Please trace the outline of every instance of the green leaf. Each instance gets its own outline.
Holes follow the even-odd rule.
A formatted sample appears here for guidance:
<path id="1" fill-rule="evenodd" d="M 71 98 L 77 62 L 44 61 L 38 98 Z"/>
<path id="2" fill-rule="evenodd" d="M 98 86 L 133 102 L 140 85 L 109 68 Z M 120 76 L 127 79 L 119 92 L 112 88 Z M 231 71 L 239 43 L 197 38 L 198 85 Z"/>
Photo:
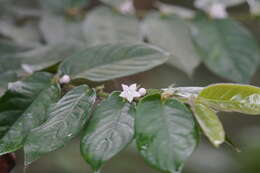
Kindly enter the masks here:
<path id="1" fill-rule="evenodd" d="M 0 34 L 14 41 L 19 44 L 23 45 L 27 45 L 32 47 L 36 47 L 36 45 L 40 45 L 39 41 L 40 43 L 41 36 L 38 30 L 38 26 L 36 22 L 29 20 L 25 22 L 23 23 L 25 24 L 19 25 L 17 24 L 14 19 L 10 18 L 2 18 L 2 20 L 0 20 Z M 20 7 L 12 7 L 15 12 L 14 8 L 22 8 Z M 16 14 L 9 14 L 10 16 Z M 17 14 L 15 15 L 19 15 L 21 14 Z M 14 1 L 13 4 L 15 3 Z"/>
<path id="2" fill-rule="evenodd" d="M 39 0 L 39 2 L 42 8 L 53 11 L 54 12 L 62 13 L 66 11 L 66 10 L 73 9 L 78 9 L 86 7 L 84 6 L 90 3 L 90 0 Z"/>
<path id="3" fill-rule="evenodd" d="M 174 15 L 168 16 L 162 16 L 158 13 L 152 13 L 146 17 L 143 23 L 143 31 L 151 43 L 171 52 L 172 56 L 169 58 L 168 63 L 187 73 L 190 77 L 191 76 L 196 67 L 200 64 L 200 59 L 193 44 L 191 36 L 187 22 L 180 18 Z"/>
<path id="4" fill-rule="evenodd" d="M 198 101 L 214 109 L 219 111 L 223 111 L 232 112 L 232 111 L 255 115 L 260 115 L 260 88 L 248 85 L 230 84 L 214 84 L 216 85 L 211 85 L 202 90 L 198 97 L 197 98 Z"/>
<path id="5" fill-rule="evenodd" d="M 24 148 L 25 154 L 25 165 L 29 164 L 36 160 L 45 154 L 63 147 L 67 143 L 78 134 L 84 125 L 87 120 L 89 119 L 92 108 L 95 101 L 96 97 L 95 91 L 91 89 L 85 85 L 81 85 L 69 91 L 65 96 L 49 109 L 48 113 L 48 117 L 47 121 L 40 126 L 32 130 L 28 136 L 26 140 Z"/>
<path id="6" fill-rule="evenodd" d="M 14 121 L 12 120 L 13 123 L 9 126 L 11 127 L 5 132 L 0 140 L 0 155 L 18 150 L 19 149 L 23 146 L 24 141 L 30 130 L 40 125 L 46 120 L 47 116 L 47 110 L 50 106 L 50 105 L 54 103 L 59 99 L 60 95 L 60 89 L 58 85 L 56 84 L 49 84 L 46 88 L 42 89 L 37 95 L 31 104 L 26 108 L 24 110 L 19 116 L 19 118 Z M 15 103 L 16 104 L 21 104 L 18 99 Z M 6 102 L 2 103 L 6 105 Z M 29 91 L 28 95 L 29 93 L 30 95 L 30 89 Z M 11 107 L 11 111 L 13 111 L 12 109 Z M 25 89 L 27 88 L 22 88 Z"/>
<path id="7" fill-rule="evenodd" d="M 21 61 L 19 57 L 15 54 L 28 50 L 29 49 L 28 47 L 19 45 L 15 43 L 8 40 L 2 39 L 0 39 L 0 88 L 6 88 L 8 83 L 9 82 L 13 82 L 17 80 L 18 79 L 18 75 L 17 72 L 21 70 Z"/>
<path id="8" fill-rule="evenodd" d="M 217 147 L 224 142 L 225 142 L 225 133 L 222 124 L 219 119 L 215 111 L 208 107 L 204 105 L 199 103 L 195 103 L 194 108 L 194 115 L 196 118 L 200 126 L 204 133 L 215 147 Z"/>
<path id="9" fill-rule="evenodd" d="M 53 44 L 36 48 L 32 50 L 21 53 L 20 52 L 18 56 L 20 57 L 22 65 L 23 70 L 30 73 L 44 69 L 58 63 L 62 60 L 70 56 L 74 53 L 80 49 L 80 48 L 74 45 L 70 44 L 63 43 L 61 44 Z"/>
<path id="10" fill-rule="evenodd" d="M 144 44 L 130 44 L 123 43 L 119 44 L 107 44 L 93 47 L 89 48 L 84 51 L 78 53 L 68 58 L 62 62 L 59 68 L 59 75 L 68 74 L 73 78 L 80 77 L 86 78 L 93 81 L 104 81 L 121 77 L 132 75 L 141 72 L 146 71 L 164 63 L 167 59 L 169 54 L 161 49 Z"/>
<path id="11" fill-rule="evenodd" d="M 0 55 L 1 59 L 4 55 L 10 55 L 10 54 L 12 55 L 19 52 L 25 51 L 29 49 L 29 47 L 25 46 L 19 45 L 11 41 L 3 39 L 0 39 Z"/>
<path id="12" fill-rule="evenodd" d="M 119 96 L 119 92 L 113 92 L 108 98 L 100 103 L 95 111 L 91 120 L 87 128 L 81 141 L 81 153 L 84 158 L 91 166 L 96 171 L 100 169 L 103 163 L 110 159 L 117 154 L 127 146 L 132 140 L 134 136 L 134 118 L 135 114 L 133 105 L 125 101 Z"/>
<path id="13" fill-rule="evenodd" d="M 140 36 L 138 20 L 134 16 L 130 16 L 121 14 L 110 8 L 106 7 L 99 7 L 92 11 L 87 15 L 85 20 L 83 24 L 83 32 L 88 46 L 100 45 L 102 44 L 109 43 L 130 42 L 128 43 L 137 42 L 141 42 L 142 41 Z"/>
<path id="14" fill-rule="evenodd" d="M 164 172 L 177 173 L 181 172 L 184 165 L 184 163 L 194 150 L 197 145 L 199 139 L 198 138 L 199 135 L 196 126 L 192 113 L 185 105 L 178 101 L 174 99 L 169 99 L 161 102 L 161 97 L 158 93 L 153 95 L 149 95 L 140 101 L 137 107 L 136 124 L 136 139 L 138 150 L 148 163 L 155 167 Z"/>
<path id="15" fill-rule="evenodd" d="M 44 13 L 41 18 L 39 26 L 45 40 L 50 44 L 58 44 L 69 43 L 77 45 L 82 44 L 80 43 L 84 41 L 84 36 L 82 30 L 82 22 L 77 20 L 68 19 L 63 16 L 56 15 L 51 13 Z"/>
<path id="16" fill-rule="evenodd" d="M 205 17 L 198 17 L 193 23 L 192 33 L 194 41 L 197 47 L 202 59 L 208 68 L 215 73 L 220 76 L 233 81 L 245 83 L 249 82 L 250 78 L 255 72 L 259 64 L 260 56 L 258 48 L 258 44 L 251 34 L 241 25 L 237 22 L 231 19 L 208 19 L 204 16 Z"/>
<path id="17" fill-rule="evenodd" d="M 14 83 L 10 83 L 8 89 L 5 93 L 0 99 L 0 136 L 1 138 L 4 134 L 10 127 L 21 115 L 25 110 L 33 101 L 38 95 L 40 91 L 41 91 L 49 85 L 51 81 L 52 76 L 48 73 L 40 72 L 36 73 L 35 73 L 31 76 L 21 81 L 16 82 Z"/>
<path id="18" fill-rule="evenodd" d="M 13 82 L 17 80 L 18 78 L 18 76 L 17 71 L 21 70 L 21 63 L 20 59 L 14 56 L 9 55 L 5 55 L 1 57 L 0 58 L 0 87 L 4 88 L 7 87 L 8 82 Z M 10 63 L 11 62 L 13 63 Z"/>

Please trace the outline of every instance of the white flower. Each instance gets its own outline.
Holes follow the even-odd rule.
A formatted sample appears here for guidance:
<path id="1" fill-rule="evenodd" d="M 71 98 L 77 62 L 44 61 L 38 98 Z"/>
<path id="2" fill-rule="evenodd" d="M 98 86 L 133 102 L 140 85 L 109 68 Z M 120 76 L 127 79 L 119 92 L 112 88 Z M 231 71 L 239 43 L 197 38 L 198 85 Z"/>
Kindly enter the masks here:
<path id="1" fill-rule="evenodd" d="M 68 75 L 64 75 L 60 78 L 59 82 L 62 84 L 66 84 L 70 82 L 71 80 L 70 76 Z"/>
<path id="2" fill-rule="evenodd" d="M 129 86 L 122 84 L 123 91 L 121 92 L 120 97 L 127 99 L 130 103 L 135 99 L 133 98 L 137 98 L 142 96 L 141 95 L 138 91 L 137 93 L 137 85 L 135 84 L 133 84 Z"/>
<path id="3" fill-rule="evenodd" d="M 141 96 L 144 96 L 146 93 L 146 89 L 144 88 L 140 88 L 138 91 Z"/>
<path id="4" fill-rule="evenodd" d="M 228 17 L 228 13 L 227 13 L 225 5 L 221 3 L 215 3 L 213 4 L 212 4 L 209 10 L 209 15 L 213 18 L 224 18 Z"/>

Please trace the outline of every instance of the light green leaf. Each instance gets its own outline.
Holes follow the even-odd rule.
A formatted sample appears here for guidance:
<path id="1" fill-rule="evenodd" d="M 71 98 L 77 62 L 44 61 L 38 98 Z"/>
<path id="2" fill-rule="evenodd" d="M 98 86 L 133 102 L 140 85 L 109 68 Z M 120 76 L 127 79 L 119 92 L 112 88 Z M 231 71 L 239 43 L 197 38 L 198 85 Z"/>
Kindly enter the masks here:
<path id="1" fill-rule="evenodd" d="M 174 15 L 168 16 L 162 16 L 158 13 L 152 13 L 146 17 L 143 23 L 143 28 L 142 26 L 143 31 L 151 43 L 160 47 L 170 52 L 173 55 L 169 58 L 168 63 L 187 73 L 190 77 L 194 70 L 200 63 L 200 59 L 193 44 L 191 36 L 189 29 L 188 23 L 180 18 Z"/>
<path id="2" fill-rule="evenodd" d="M 90 116 L 91 111 L 96 98 L 95 92 L 86 85 L 81 85 L 71 90 L 60 100 L 53 106 L 49 109 L 48 113 L 48 117 L 47 121 L 40 126 L 32 130 L 26 140 L 24 148 L 25 154 L 25 165 L 27 165 L 38 159 L 45 154 L 63 147 L 67 143 L 78 134 Z"/>
<path id="3" fill-rule="evenodd" d="M 81 153 L 84 158 L 91 166 L 96 171 L 100 169 L 103 163 L 110 159 L 117 154 L 129 144 L 132 140 L 134 136 L 134 119 L 135 113 L 132 105 L 124 100 L 119 96 L 119 92 L 113 92 L 107 99 L 100 103 L 95 111 L 91 120 L 87 128 L 81 141 Z"/>
<path id="4" fill-rule="evenodd" d="M 2 136 L 18 118 L 33 101 L 37 96 L 39 92 L 48 86 L 51 81 L 52 76 L 48 73 L 38 72 L 40 73 L 35 73 L 31 76 L 21 81 L 16 82 L 14 83 L 10 83 L 8 89 L 5 93 L 0 99 L 0 129 L 2 129 L 0 132 L 0 139 Z"/>
<path id="5" fill-rule="evenodd" d="M 68 74 L 73 78 L 77 77 L 81 77 L 86 78 L 93 81 L 104 81 L 112 79 L 131 75 L 151 69 L 164 63 L 167 59 L 169 54 L 161 49 L 144 44 L 130 44 L 123 43 L 119 44 L 107 44 L 93 47 L 89 48 L 84 51 L 78 53 L 68 58 L 62 62 L 59 68 L 59 75 Z"/>
<path id="6" fill-rule="evenodd" d="M 231 19 L 217 19 L 215 20 L 206 18 L 201 16 L 194 20 L 194 24 L 192 30 L 193 38 L 196 45 L 200 54 L 202 59 L 208 68 L 215 73 L 220 76 L 233 81 L 245 83 L 249 82 L 250 78 L 255 72 L 259 64 L 260 57 L 258 45 L 256 41 L 246 28 L 241 25 L 235 21 Z"/>
<path id="7" fill-rule="evenodd" d="M 222 124 L 219 119 L 215 111 L 208 107 L 204 105 L 199 103 L 195 103 L 194 108 L 194 114 L 199 124 L 205 135 L 206 135 L 213 145 L 217 147 L 224 142 L 225 142 L 225 133 Z"/>
<path id="8" fill-rule="evenodd" d="M 232 112 L 232 111 L 255 115 L 260 115 L 260 88 L 248 85 L 230 84 L 214 84 L 216 85 L 211 85 L 202 90 L 197 99 L 200 102 L 214 109 L 219 111 L 223 111 Z"/>
<path id="9" fill-rule="evenodd" d="M 136 42 L 141 42 L 142 41 L 140 36 L 139 29 L 138 21 L 136 17 L 121 14 L 110 8 L 106 7 L 100 7 L 95 9 L 87 15 L 83 25 L 83 30 L 85 37 L 88 46 L 92 46 L 97 45 L 108 43 L 129 42 L 129 43 Z"/>
<path id="10" fill-rule="evenodd" d="M 83 41 L 84 41 L 84 37 L 82 31 L 82 23 L 79 21 L 68 19 L 63 16 L 56 15 L 49 13 L 44 13 L 40 21 L 40 25 L 39 26 L 45 40 L 50 44 L 57 44 L 66 42 L 68 45 L 68 43 L 72 43 L 78 45 Z"/>
<path id="11" fill-rule="evenodd" d="M 80 48 L 75 45 L 63 43 L 61 44 L 56 44 L 44 46 L 28 51 L 21 53 L 18 55 L 20 58 L 22 65 L 23 70 L 30 73 L 41 70 L 53 65 L 70 56 L 74 53 L 80 49 Z"/>
<path id="12" fill-rule="evenodd" d="M 51 104 L 56 102 L 60 96 L 60 87 L 56 84 L 46 84 L 42 81 L 38 83 L 38 77 L 35 82 L 34 77 L 30 78 L 24 82 L 20 82 L 14 83 L 6 94 L 2 97 L 1 106 L 1 121 L 3 125 L 8 126 L 4 131 L 0 140 L 0 156 L 6 153 L 15 151 L 23 146 L 23 142 L 30 130 L 38 126 L 46 120 L 46 114 L 47 110 Z M 46 74 L 42 74 L 45 76 L 40 76 L 40 78 L 46 79 Z M 46 86 L 42 88 L 44 84 Z M 38 91 L 38 93 L 34 92 Z"/>
<path id="13" fill-rule="evenodd" d="M 161 101 L 161 97 L 158 93 L 153 95 L 149 95 L 140 101 L 137 107 L 136 124 L 136 139 L 138 150 L 148 163 L 157 168 L 163 172 L 176 173 L 180 173 L 184 165 L 184 163 L 194 150 L 198 142 L 198 133 L 194 119 L 191 112 L 185 105 L 178 101 L 174 99 L 169 99 L 165 101 Z"/>

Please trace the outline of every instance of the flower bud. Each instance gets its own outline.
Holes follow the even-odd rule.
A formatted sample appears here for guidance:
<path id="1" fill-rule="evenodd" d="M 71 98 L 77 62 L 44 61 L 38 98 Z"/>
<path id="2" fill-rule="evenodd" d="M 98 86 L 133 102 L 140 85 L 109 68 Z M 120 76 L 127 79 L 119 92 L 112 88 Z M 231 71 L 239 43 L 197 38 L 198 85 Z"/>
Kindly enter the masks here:
<path id="1" fill-rule="evenodd" d="M 147 93 L 145 88 L 140 88 L 138 91 L 141 96 L 143 96 Z"/>
<path id="2" fill-rule="evenodd" d="M 70 82 L 71 80 L 69 75 L 64 75 L 60 78 L 59 82 L 62 84 L 66 84 Z"/>

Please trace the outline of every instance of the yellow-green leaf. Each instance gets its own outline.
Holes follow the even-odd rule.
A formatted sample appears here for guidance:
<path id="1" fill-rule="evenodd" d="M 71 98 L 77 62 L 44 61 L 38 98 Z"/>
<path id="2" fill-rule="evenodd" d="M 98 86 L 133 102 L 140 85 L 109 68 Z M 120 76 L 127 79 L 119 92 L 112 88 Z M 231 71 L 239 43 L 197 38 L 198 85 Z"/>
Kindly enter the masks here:
<path id="1" fill-rule="evenodd" d="M 216 85 L 211 85 L 202 90 L 197 99 L 200 102 L 210 107 L 219 111 L 235 112 L 239 112 L 249 114 L 256 115 L 260 114 L 260 88 L 258 87 L 253 86 L 249 85 L 229 84 L 214 84 Z"/>
<path id="2" fill-rule="evenodd" d="M 225 142 L 225 133 L 222 124 L 217 116 L 215 111 L 208 107 L 202 104 L 198 103 L 194 105 L 194 114 L 200 126 L 204 133 L 208 138 L 213 145 L 217 147 L 224 142 Z"/>

